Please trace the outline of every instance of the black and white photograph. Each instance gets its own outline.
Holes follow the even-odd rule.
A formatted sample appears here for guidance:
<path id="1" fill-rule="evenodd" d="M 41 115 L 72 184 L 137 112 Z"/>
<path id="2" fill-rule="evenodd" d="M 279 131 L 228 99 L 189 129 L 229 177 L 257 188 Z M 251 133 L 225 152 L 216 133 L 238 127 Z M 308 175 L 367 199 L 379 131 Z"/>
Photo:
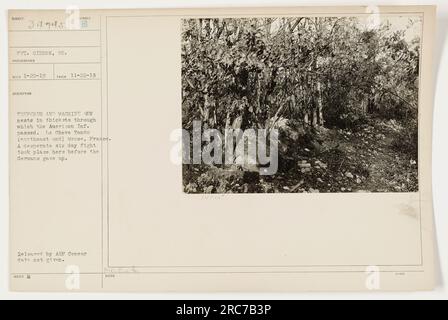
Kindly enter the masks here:
<path id="1" fill-rule="evenodd" d="M 267 17 L 183 19 L 181 36 L 182 70 L 183 185 L 184 193 L 292 193 L 397 192 L 419 192 L 418 166 L 419 162 L 419 82 L 423 18 L 417 14 L 396 14 L 387 15 Z"/>

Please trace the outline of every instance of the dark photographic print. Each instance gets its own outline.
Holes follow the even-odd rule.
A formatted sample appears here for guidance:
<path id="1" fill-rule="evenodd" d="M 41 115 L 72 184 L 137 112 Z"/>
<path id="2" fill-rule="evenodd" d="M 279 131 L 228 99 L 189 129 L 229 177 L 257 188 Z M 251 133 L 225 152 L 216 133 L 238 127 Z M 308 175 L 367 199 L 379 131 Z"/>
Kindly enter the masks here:
<path id="1" fill-rule="evenodd" d="M 335 17 L 287 17 L 200 19 L 183 19 L 182 24 L 182 114 L 183 136 L 183 185 L 185 193 L 314 193 L 363 192 L 418 192 L 418 107 L 419 67 L 422 21 L 420 16 L 394 14 L 385 16 Z"/>

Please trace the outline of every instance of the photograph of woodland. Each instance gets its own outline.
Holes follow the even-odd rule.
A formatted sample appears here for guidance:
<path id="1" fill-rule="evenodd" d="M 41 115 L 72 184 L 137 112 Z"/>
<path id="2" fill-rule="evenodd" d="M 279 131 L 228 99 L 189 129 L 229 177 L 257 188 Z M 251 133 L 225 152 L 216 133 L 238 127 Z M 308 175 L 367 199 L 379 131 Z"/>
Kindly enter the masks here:
<path id="1" fill-rule="evenodd" d="M 278 131 L 278 169 L 274 175 L 261 175 L 257 165 L 188 163 L 183 163 L 183 187 L 185 193 L 297 193 L 362 192 L 418 192 L 418 115 L 419 67 L 422 21 L 419 16 L 388 15 L 380 17 L 376 23 L 362 17 L 292 17 L 189 19 L 182 20 L 182 124 L 185 131 L 192 132 L 194 121 L 200 121 L 203 129 L 212 128 L 223 132 L 227 129 L 265 129 Z"/>

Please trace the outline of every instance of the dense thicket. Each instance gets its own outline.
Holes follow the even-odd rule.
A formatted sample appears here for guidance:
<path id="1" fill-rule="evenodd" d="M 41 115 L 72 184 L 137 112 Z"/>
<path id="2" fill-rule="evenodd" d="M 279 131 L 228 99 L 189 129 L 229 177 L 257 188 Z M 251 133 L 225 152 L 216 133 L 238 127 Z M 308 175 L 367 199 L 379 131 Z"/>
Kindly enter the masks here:
<path id="1" fill-rule="evenodd" d="M 290 118 L 300 119 L 311 124 L 346 125 L 369 112 L 400 119 L 413 117 L 417 109 L 419 46 L 418 38 L 409 42 L 404 39 L 405 30 L 390 32 L 390 25 L 384 24 L 378 30 L 368 30 L 362 27 L 355 18 L 285 18 L 279 19 L 267 18 L 263 19 L 211 19 L 185 20 L 182 47 L 183 60 L 184 127 L 188 127 L 192 119 L 200 119 L 215 127 L 225 126 L 228 116 L 232 119 L 241 113 L 245 113 L 244 126 L 265 126 L 267 121 L 277 114 Z"/>
<path id="2" fill-rule="evenodd" d="M 417 160 L 417 148 L 418 86 L 420 38 L 408 31 L 418 21 L 408 20 L 408 25 L 397 27 L 386 21 L 374 28 L 368 28 L 356 18 L 302 17 L 296 18 L 217 19 L 188 19 L 183 21 L 182 44 L 182 88 L 183 128 L 191 129 L 193 120 L 201 120 L 205 126 L 221 129 L 237 126 L 242 129 L 283 127 L 300 136 L 292 142 L 300 149 L 306 149 L 315 140 L 319 141 L 319 128 L 347 130 L 357 132 L 373 121 L 379 121 L 395 128 L 396 134 L 390 146 L 408 152 L 407 160 Z M 283 138 L 284 143 L 292 137 L 287 136 Z M 288 150 L 283 156 L 292 156 Z"/>

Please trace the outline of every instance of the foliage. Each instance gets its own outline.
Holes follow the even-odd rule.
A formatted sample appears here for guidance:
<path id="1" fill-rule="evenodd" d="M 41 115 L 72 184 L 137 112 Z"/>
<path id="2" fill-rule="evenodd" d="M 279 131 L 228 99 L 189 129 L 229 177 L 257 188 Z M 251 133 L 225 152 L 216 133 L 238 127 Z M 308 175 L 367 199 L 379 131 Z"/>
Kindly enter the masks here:
<path id="1" fill-rule="evenodd" d="M 368 29 L 355 18 L 301 18 L 221 19 L 187 19 L 183 21 L 182 46 L 182 66 L 183 122 L 184 128 L 190 128 L 193 119 L 200 120 L 215 128 L 224 128 L 241 115 L 243 122 L 242 127 L 265 127 L 268 121 L 277 114 L 290 119 L 298 119 L 313 125 L 323 125 L 325 121 L 329 126 L 348 127 L 353 120 L 354 125 L 366 113 L 384 116 L 399 114 L 403 117 L 411 117 L 416 108 L 418 76 L 419 38 L 407 40 L 405 30 L 393 31 L 390 24 L 385 23 L 376 29 Z"/>
<path id="2" fill-rule="evenodd" d="M 370 172 L 376 168 L 374 161 L 390 161 L 390 152 L 399 150 L 402 154 L 403 170 L 408 170 L 408 162 L 418 160 L 418 89 L 420 38 L 413 30 L 422 22 L 418 19 L 408 19 L 408 25 L 403 27 L 403 16 L 398 26 L 386 19 L 377 27 L 368 27 L 362 19 L 349 17 L 295 17 L 291 18 L 203 19 L 185 19 L 182 23 L 182 121 L 184 129 L 191 130 L 193 121 L 201 120 L 204 126 L 221 130 L 231 128 L 277 128 L 280 132 L 280 169 L 283 174 L 295 172 L 298 160 L 313 162 L 325 159 L 334 176 L 313 176 L 328 182 L 321 186 L 333 191 L 344 183 L 365 184 L 372 189 L 377 189 L 367 179 L 385 182 Z M 194 172 L 195 168 L 187 167 L 183 170 L 192 175 L 186 178 L 186 185 L 191 192 L 221 192 L 230 188 L 235 191 L 246 188 L 244 178 L 222 177 L 217 169 Z M 276 186 L 268 183 L 267 179 L 257 187 L 264 192 L 275 192 Z M 357 148 L 362 149 L 371 162 L 355 159 Z M 387 123 L 391 120 L 396 121 L 396 128 L 375 127 L 379 123 Z M 408 186 L 408 178 L 400 190 L 413 190 L 417 185 Z M 388 136 L 387 140 L 376 137 Z"/>

